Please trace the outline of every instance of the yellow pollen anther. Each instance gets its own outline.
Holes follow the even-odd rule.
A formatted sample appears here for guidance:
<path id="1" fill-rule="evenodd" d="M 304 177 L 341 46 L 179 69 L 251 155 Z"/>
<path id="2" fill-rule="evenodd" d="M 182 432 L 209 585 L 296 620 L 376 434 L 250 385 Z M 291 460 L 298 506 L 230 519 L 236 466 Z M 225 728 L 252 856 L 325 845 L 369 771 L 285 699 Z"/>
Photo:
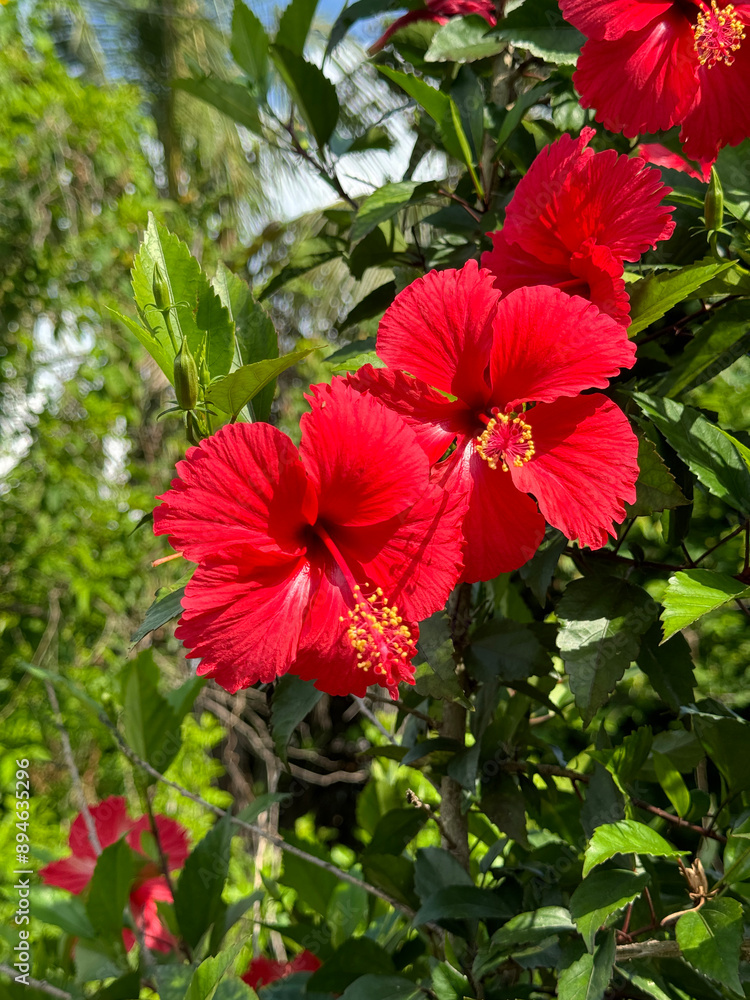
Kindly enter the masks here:
<path id="1" fill-rule="evenodd" d="M 721 61 L 730 67 L 735 61 L 734 53 L 738 50 L 745 35 L 745 26 L 732 4 L 727 4 L 720 9 L 716 0 L 711 0 L 710 8 L 702 1 L 695 26 L 693 27 L 696 53 L 701 64 L 711 68 Z"/>
<path id="2" fill-rule="evenodd" d="M 401 662 L 411 658 L 415 644 L 411 628 L 398 613 L 396 605 L 390 605 L 381 588 L 377 588 L 373 593 L 367 596 L 363 595 L 359 586 L 354 586 L 355 607 L 348 611 L 349 622 L 346 635 L 356 654 L 357 666 L 365 671 L 372 669 L 379 675 L 387 675 L 389 664 L 392 672 L 396 663 L 402 671 Z"/>
<path id="3" fill-rule="evenodd" d="M 503 471 L 508 471 L 508 461 L 516 467 L 520 467 L 534 457 L 535 449 L 533 442 L 531 426 L 522 420 L 519 415 L 496 413 L 487 423 L 486 429 L 477 439 L 477 452 L 494 471 L 500 464 Z"/>

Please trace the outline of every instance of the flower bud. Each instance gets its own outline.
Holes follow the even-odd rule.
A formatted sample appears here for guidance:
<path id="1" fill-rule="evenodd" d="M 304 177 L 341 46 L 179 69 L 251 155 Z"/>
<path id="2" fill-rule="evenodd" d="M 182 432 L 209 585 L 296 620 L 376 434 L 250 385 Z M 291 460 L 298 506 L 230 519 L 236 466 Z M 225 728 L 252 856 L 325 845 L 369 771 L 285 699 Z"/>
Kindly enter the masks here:
<path id="1" fill-rule="evenodd" d="M 195 407 L 198 397 L 198 387 L 199 383 L 197 365 L 185 338 L 183 338 L 180 348 L 174 360 L 174 385 L 177 402 L 183 410 L 191 410 Z"/>
<path id="2" fill-rule="evenodd" d="M 723 223 L 724 208 L 723 189 L 716 168 L 712 167 L 710 180 L 704 201 L 704 215 L 706 230 L 714 232 L 721 230 Z"/>
<path id="3" fill-rule="evenodd" d="M 170 291 L 168 283 L 157 262 L 154 266 L 152 285 L 152 290 L 156 306 L 159 311 L 164 312 L 170 308 L 172 304 Z"/>

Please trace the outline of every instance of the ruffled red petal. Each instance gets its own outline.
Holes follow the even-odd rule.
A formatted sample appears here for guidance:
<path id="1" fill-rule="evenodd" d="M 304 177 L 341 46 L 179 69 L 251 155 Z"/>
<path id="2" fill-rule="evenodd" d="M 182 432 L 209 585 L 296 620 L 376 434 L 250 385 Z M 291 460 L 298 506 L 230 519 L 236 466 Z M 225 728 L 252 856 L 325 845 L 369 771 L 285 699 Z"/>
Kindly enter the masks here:
<path id="1" fill-rule="evenodd" d="M 678 154 L 673 152 L 665 146 L 659 143 L 641 143 L 636 150 L 637 155 L 647 162 L 660 167 L 681 171 L 698 180 L 706 182 L 710 179 L 711 169 L 714 159 L 704 159 L 699 162 L 697 168 Z"/>
<path id="2" fill-rule="evenodd" d="M 635 345 L 629 341 L 623 328 L 589 302 L 577 296 L 569 296 L 555 288 L 538 286 L 514 291 L 503 299 L 498 310 L 490 365 L 493 403 L 509 411 L 528 401 L 551 401 L 561 396 L 573 396 L 590 387 L 607 387 L 608 380 L 624 368 L 632 367 L 635 359 Z"/>
<path id="3" fill-rule="evenodd" d="M 592 240 L 587 240 L 571 258 L 571 272 L 585 283 L 585 290 L 580 294 L 591 301 L 603 312 L 625 328 L 629 327 L 630 317 L 630 303 L 623 275 L 623 266 L 607 247 L 598 245 Z"/>
<path id="4" fill-rule="evenodd" d="M 253 959 L 241 979 L 254 989 L 264 986 L 297 972 L 316 971 L 321 965 L 320 960 L 308 950 L 304 950 L 286 962 L 277 962 L 262 956 Z"/>
<path id="5" fill-rule="evenodd" d="M 301 558 L 280 568 L 248 569 L 235 563 L 200 565 L 187 586 L 182 602 L 184 612 L 175 634 L 185 646 L 189 656 L 201 658 L 198 674 L 214 678 L 225 690 L 233 693 L 258 681 L 270 682 L 287 672 L 296 655 L 300 635 L 311 597 L 311 567 L 307 559 Z"/>
<path id="6" fill-rule="evenodd" d="M 608 398 L 599 393 L 535 406 L 523 414 L 523 420 L 530 425 L 535 452 L 531 460 L 519 467 L 510 466 L 510 473 L 517 488 L 534 495 L 547 521 L 572 539 L 578 538 L 582 544 L 596 549 L 606 544 L 609 534 L 615 534 L 613 523 L 620 523 L 625 517 L 624 503 L 635 501 L 635 483 L 638 476 L 637 439 L 624 413 Z"/>
<path id="7" fill-rule="evenodd" d="M 463 447 L 452 462 L 444 481 L 447 489 L 451 481 L 459 483 L 469 479 L 472 485 L 468 508 L 463 527 L 466 545 L 463 581 L 471 583 L 493 579 L 501 573 L 517 569 L 531 558 L 538 548 L 544 536 L 545 523 L 533 500 L 517 490 L 508 474 L 499 469 L 493 470 L 477 453 L 473 439 Z"/>
<path id="8" fill-rule="evenodd" d="M 537 285 L 567 285 L 570 293 L 586 295 L 585 282 L 580 282 L 580 287 L 574 288 L 570 287 L 572 276 L 569 259 L 569 253 L 565 252 L 564 263 L 550 264 L 525 249 L 521 243 L 511 242 L 508 238 L 506 230 L 490 233 L 493 243 L 493 250 L 482 253 L 481 264 L 493 274 L 496 286 L 505 294 L 520 288 Z"/>
<path id="9" fill-rule="evenodd" d="M 745 30 L 747 36 L 736 53 L 734 62 L 730 67 L 721 61 L 710 68 L 706 65 L 698 67 L 700 95 L 692 109 L 683 122 L 680 137 L 686 155 L 692 159 L 714 161 L 720 148 L 726 145 L 736 146 L 750 135 L 750 25 Z"/>
<path id="10" fill-rule="evenodd" d="M 39 870 L 39 875 L 45 884 L 62 888 L 74 894 L 79 894 L 84 891 L 93 876 L 96 864 L 96 858 L 92 851 L 92 856 L 80 856 L 72 855 L 66 858 L 48 864 Z"/>
<path id="11" fill-rule="evenodd" d="M 641 133 L 665 130 L 682 121 L 690 109 L 698 94 L 697 59 L 690 23 L 674 4 L 670 4 L 670 10 L 644 28 L 629 32 L 619 39 L 610 41 L 588 40 L 584 46 L 573 79 L 584 107 L 596 109 L 596 118 L 609 129 L 631 138 Z"/>
<path id="12" fill-rule="evenodd" d="M 189 846 L 187 832 L 183 826 L 175 820 L 161 814 L 154 817 L 159 837 L 159 841 L 170 871 L 182 868 L 189 854 Z M 152 834 L 150 819 L 146 814 L 134 823 L 131 830 L 126 839 L 130 847 L 135 851 L 142 854 L 147 854 L 142 845 L 142 833 Z"/>
<path id="13" fill-rule="evenodd" d="M 366 391 L 390 409 L 395 410 L 415 433 L 420 444 L 427 454 L 431 466 L 441 458 L 457 436 L 464 431 L 471 412 L 460 400 L 451 401 L 444 395 L 434 390 L 424 382 L 399 371 L 365 365 L 349 378 L 349 383 L 359 391 Z"/>
<path id="14" fill-rule="evenodd" d="M 385 521 L 414 504 L 429 479 L 429 462 L 414 433 L 399 416 L 370 395 L 359 392 L 338 377 L 331 385 L 313 385 L 309 398 L 313 409 L 301 418 L 302 435 L 300 455 L 318 494 L 319 516 L 327 525 L 365 525 Z"/>
<path id="15" fill-rule="evenodd" d="M 664 15 L 673 5 L 672 0 L 560 0 L 560 7 L 564 18 L 590 38 L 611 40 L 620 38 L 627 33 L 644 28 L 657 18 Z"/>
<path id="16" fill-rule="evenodd" d="M 460 270 L 433 271 L 409 285 L 398 295 L 381 320 L 377 340 L 378 354 L 390 368 L 408 372 L 439 390 L 454 395 L 470 406 L 482 407 L 490 391 L 485 377 L 492 336 L 492 326 L 500 297 L 489 272 L 480 269 L 475 261 L 471 260 Z"/>
<path id="17" fill-rule="evenodd" d="M 144 943 L 148 949 L 165 953 L 171 951 L 176 945 L 176 940 L 161 920 L 157 906 L 158 901 L 172 902 L 172 895 L 165 878 L 162 876 L 144 881 L 130 893 L 130 906 L 134 921 L 143 933 Z M 130 950 L 135 943 L 135 937 L 127 927 L 123 932 L 123 939 L 126 949 Z"/>
<path id="18" fill-rule="evenodd" d="M 79 814 L 72 823 L 69 838 L 69 846 L 72 852 L 70 857 L 49 864 L 40 869 L 39 874 L 46 884 L 57 886 L 73 893 L 78 894 L 85 889 L 92 877 L 96 866 L 97 855 L 94 847 L 89 838 L 89 833 L 83 814 Z M 126 800 L 120 796 L 111 796 L 96 805 L 90 807 L 89 812 L 93 821 L 100 847 L 104 849 L 117 841 L 132 828 L 133 822 L 128 815 Z"/>
<path id="19" fill-rule="evenodd" d="M 195 563 L 214 558 L 239 545 L 257 552 L 259 563 L 282 556 L 298 555 L 305 550 L 300 530 L 316 516 L 315 496 L 309 491 L 307 475 L 291 439 L 266 423 L 225 425 L 215 434 L 187 452 L 186 459 L 176 465 L 180 478 L 172 481 L 171 489 L 159 498 L 164 502 L 154 510 L 154 530 L 156 534 L 169 534 L 172 546 Z"/>

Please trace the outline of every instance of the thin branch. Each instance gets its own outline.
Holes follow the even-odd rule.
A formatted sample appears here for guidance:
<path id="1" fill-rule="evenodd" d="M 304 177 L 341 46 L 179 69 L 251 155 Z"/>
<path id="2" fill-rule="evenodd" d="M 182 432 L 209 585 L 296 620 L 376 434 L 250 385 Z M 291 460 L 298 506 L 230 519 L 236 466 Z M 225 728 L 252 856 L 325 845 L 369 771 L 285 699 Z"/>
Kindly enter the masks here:
<path id="1" fill-rule="evenodd" d="M 24 985 L 27 983 L 29 988 L 36 989 L 60 1000 L 73 1000 L 72 994 L 54 986 L 43 980 L 38 980 L 28 975 L 24 977 Z M 4 963 L 0 963 L 0 974 L 6 975 L 14 980 L 19 973 Z"/>
<path id="2" fill-rule="evenodd" d="M 431 728 L 436 729 L 439 727 L 438 721 L 425 713 L 410 707 L 400 700 L 383 697 L 377 695 L 369 694 L 368 696 L 371 701 L 384 703 L 395 706 L 400 710 L 406 713 L 414 716 L 427 723 Z"/>
<path id="3" fill-rule="evenodd" d="M 616 961 L 621 962 L 640 959 L 679 958 L 681 954 L 677 940 L 664 940 L 650 939 L 645 941 L 617 946 L 616 951 Z M 741 946 L 741 959 L 745 961 L 750 960 L 750 939 L 745 939 Z"/>

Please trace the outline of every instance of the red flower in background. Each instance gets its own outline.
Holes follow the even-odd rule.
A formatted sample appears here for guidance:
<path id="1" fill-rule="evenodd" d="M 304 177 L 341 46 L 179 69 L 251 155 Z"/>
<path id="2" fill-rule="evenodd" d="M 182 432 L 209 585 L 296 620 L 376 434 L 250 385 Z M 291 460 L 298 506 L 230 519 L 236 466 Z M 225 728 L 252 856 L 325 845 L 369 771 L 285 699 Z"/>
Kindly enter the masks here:
<path id="1" fill-rule="evenodd" d="M 750 39 L 746 40 L 747 26 L 750 22 L 750 2 L 718 0 L 676 0 L 559 0 L 563 16 L 587 36 L 573 79 L 584 107 L 596 108 L 597 117 L 609 130 L 622 132 L 629 137 L 682 125 L 680 136 L 686 155 L 692 159 L 713 161 L 722 145 L 739 145 L 750 133 Z"/>
<path id="2" fill-rule="evenodd" d="M 710 180 L 712 161 L 700 161 L 699 166 L 695 166 L 683 157 L 659 143 L 641 143 L 636 149 L 636 154 L 647 163 L 660 167 L 681 171 L 696 179 L 706 182 Z"/>
<path id="3" fill-rule="evenodd" d="M 89 809 L 102 850 L 124 837 L 132 850 L 148 859 L 139 869 L 130 897 L 131 912 L 138 925 L 142 928 L 147 947 L 162 951 L 169 951 L 175 942 L 158 917 L 155 901 L 164 900 L 171 902 L 172 898 L 166 878 L 160 872 L 160 868 L 149 856 L 142 842 L 143 832 L 151 833 L 150 821 L 146 815 L 135 821 L 128 816 L 125 798 L 114 796 Z M 90 839 L 83 814 L 79 814 L 72 824 L 69 838 L 70 856 L 44 866 L 39 873 L 45 884 L 56 886 L 78 895 L 86 890 L 93 876 L 97 860 L 96 850 Z M 158 815 L 154 817 L 162 849 L 170 871 L 182 868 L 189 853 L 187 835 L 180 823 L 165 816 Z M 135 940 L 131 930 L 123 929 L 123 939 L 127 948 L 131 948 Z"/>
<path id="4" fill-rule="evenodd" d="M 641 159 L 618 155 L 613 149 L 597 153 L 586 147 L 596 132 L 586 127 L 577 140 L 567 134 L 541 151 L 518 186 L 507 208 L 504 229 L 491 234 L 494 249 L 482 255 L 482 265 L 494 273 L 496 286 L 506 293 L 521 287 L 546 284 L 589 299 L 608 315 L 627 327 L 629 320 L 629 301 L 623 276 L 623 261 L 637 261 L 643 252 L 672 235 L 671 207 L 661 205 L 662 198 L 672 190 L 661 183 L 659 172 L 646 166 Z"/>
<path id="5" fill-rule="evenodd" d="M 253 959 L 241 979 L 255 990 L 259 988 L 298 972 L 315 972 L 321 965 L 320 960 L 309 951 L 305 950 L 299 953 L 287 962 L 275 961 L 262 956 Z"/>
<path id="6" fill-rule="evenodd" d="M 637 440 L 623 412 L 603 394 L 580 395 L 583 389 L 606 386 L 610 377 L 634 363 L 635 348 L 620 326 L 585 300 L 548 287 L 523 288 L 501 298 L 491 274 L 470 261 L 460 270 L 432 271 L 403 290 L 385 313 L 378 332 L 378 352 L 389 369 L 363 368 L 349 379 L 363 391 L 368 390 L 403 415 L 416 430 L 432 463 L 436 480 L 448 490 L 470 495 L 463 529 L 466 541 L 464 580 L 474 583 L 520 567 L 534 554 L 544 535 L 544 519 L 592 549 L 604 545 L 614 522 L 625 518 L 623 502 L 635 500 Z"/>
<path id="7" fill-rule="evenodd" d="M 496 25 L 496 6 L 494 0 L 426 0 L 425 8 L 411 11 L 396 20 L 376 42 L 368 49 L 371 55 L 383 49 L 394 33 L 409 24 L 425 20 L 442 25 L 455 16 L 465 16 L 476 14 L 484 18 L 490 27 Z"/>
<path id="8" fill-rule="evenodd" d="M 465 500 L 449 496 L 430 480 L 429 463 L 412 430 L 394 413 L 335 378 L 334 384 L 312 387 L 312 411 L 301 418 L 302 436 L 299 452 L 285 434 L 264 423 L 227 425 L 188 453 L 154 517 L 154 532 L 169 535 L 171 544 L 199 565 L 182 600 L 184 610 L 176 635 L 201 663 L 198 671 L 232 692 L 259 681 L 270 682 L 289 670 L 332 695 L 363 694 L 371 683 L 381 684 L 394 694 L 400 681 L 413 682 L 412 658 L 418 633 L 416 622 L 442 608 L 461 570 L 461 520 Z"/>

